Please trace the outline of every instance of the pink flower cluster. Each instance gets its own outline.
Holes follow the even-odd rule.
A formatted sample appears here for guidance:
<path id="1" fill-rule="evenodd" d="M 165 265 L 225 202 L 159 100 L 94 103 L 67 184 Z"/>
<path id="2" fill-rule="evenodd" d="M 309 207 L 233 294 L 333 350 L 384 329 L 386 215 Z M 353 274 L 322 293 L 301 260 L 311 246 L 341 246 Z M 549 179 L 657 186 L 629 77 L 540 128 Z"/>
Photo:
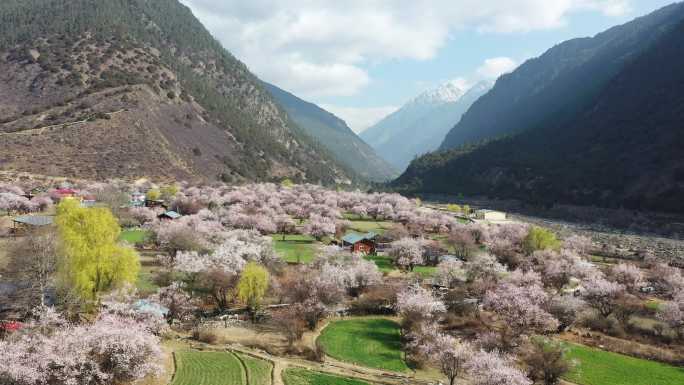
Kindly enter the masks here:
<path id="1" fill-rule="evenodd" d="M 60 319 L 47 325 L 44 321 L 26 329 L 19 335 L 7 340 L 0 341 L 0 378 L 13 384 L 38 385 L 64 384 L 71 385 L 134 382 L 150 375 L 157 375 L 163 370 L 160 362 L 161 354 L 159 339 L 134 320 L 109 314 L 100 316 L 93 324 L 74 325 Z"/>

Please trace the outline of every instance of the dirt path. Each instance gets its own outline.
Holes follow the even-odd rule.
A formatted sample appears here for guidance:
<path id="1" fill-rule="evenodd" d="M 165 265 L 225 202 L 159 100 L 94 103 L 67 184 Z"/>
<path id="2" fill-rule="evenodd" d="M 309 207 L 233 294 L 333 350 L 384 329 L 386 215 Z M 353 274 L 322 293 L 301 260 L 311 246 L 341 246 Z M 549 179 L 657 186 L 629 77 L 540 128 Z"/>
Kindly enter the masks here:
<path id="1" fill-rule="evenodd" d="M 46 131 L 51 131 L 57 128 L 64 128 L 72 126 L 84 124 L 90 122 L 94 114 L 85 119 L 73 122 L 69 122 L 46 126 L 29 129 L 22 130 L 11 132 L 4 132 L 0 133 L 0 135 L 32 135 L 36 134 L 41 135 Z M 126 109 L 119 109 L 121 110 L 105 113 L 103 114 L 110 116 L 110 117 L 120 113 L 126 111 Z"/>
<path id="2" fill-rule="evenodd" d="M 269 353 L 259 348 L 265 340 L 277 345 L 286 343 L 277 338 L 269 331 L 265 330 L 249 333 L 241 328 L 230 327 L 226 329 L 216 328 L 223 332 L 226 338 L 223 344 L 212 345 L 186 340 L 190 348 L 201 350 L 228 350 L 271 362 L 273 366 L 273 385 L 285 385 L 283 379 L 284 371 L 290 368 L 301 368 L 347 378 L 356 379 L 378 385 L 430 385 L 439 383 L 440 378 L 431 373 L 417 372 L 401 373 L 366 367 L 325 356 L 324 362 L 318 363 L 294 356 L 282 356 Z M 314 350 L 316 349 L 316 342 L 327 326 L 336 321 L 347 319 L 346 317 L 337 317 L 324 320 L 316 329 L 305 333 L 301 341 L 301 346 Z M 371 318 L 385 318 L 397 321 L 395 317 L 379 317 L 375 316 Z M 260 344 L 253 344 L 256 340 Z"/>
<path id="3" fill-rule="evenodd" d="M 357 379 L 379 385 L 406 385 L 410 384 L 421 385 L 428 385 L 437 384 L 436 380 L 417 378 L 412 375 L 391 372 L 375 369 L 363 367 L 326 358 L 325 362 L 321 363 L 317 363 L 294 357 L 285 357 L 275 356 L 268 353 L 250 348 L 237 344 L 215 345 L 210 345 L 192 342 L 189 347 L 201 350 L 228 350 L 248 355 L 271 362 L 273 365 L 273 385 L 285 385 L 282 376 L 284 371 L 288 368 L 293 367 L 311 370 L 347 378 Z"/>

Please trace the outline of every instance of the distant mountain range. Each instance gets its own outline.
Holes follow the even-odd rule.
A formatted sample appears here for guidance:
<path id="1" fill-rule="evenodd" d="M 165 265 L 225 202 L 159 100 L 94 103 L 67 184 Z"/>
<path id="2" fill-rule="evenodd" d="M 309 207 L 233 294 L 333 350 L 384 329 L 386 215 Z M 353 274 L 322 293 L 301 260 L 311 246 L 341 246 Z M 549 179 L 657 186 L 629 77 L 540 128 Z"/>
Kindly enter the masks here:
<path id="1" fill-rule="evenodd" d="M 380 155 L 398 169 L 403 171 L 415 157 L 437 149 L 450 129 L 460 120 L 462 115 L 479 97 L 483 95 L 492 87 L 492 83 L 483 81 L 471 87 L 457 82 L 449 82 L 436 89 L 425 92 L 409 102 L 397 111 L 393 113 L 360 134 L 361 138 L 371 145 Z"/>
<path id="2" fill-rule="evenodd" d="M 264 83 L 266 88 L 280 105 L 284 108 L 292 120 L 310 136 L 327 148 L 337 161 L 367 180 L 378 182 L 388 181 L 398 176 L 398 172 L 375 152 L 376 151 L 358 137 L 344 121 L 336 116 L 312 103 L 303 100 L 294 95 L 271 84 Z"/>
<path id="3" fill-rule="evenodd" d="M 354 172 L 338 162 L 328 150 L 294 122 L 253 74 L 219 44 L 185 6 L 175 0 L 2 0 L 0 7 L 0 169 L 91 179 L 152 177 L 156 178 L 240 181 L 277 181 L 286 177 L 295 181 L 331 184 L 348 182 L 356 177 Z"/>
<path id="4" fill-rule="evenodd" d="M 684 212 L 684 128 L 684 5 L 677 3 L 591 38 L 576 39 L 557 45 L 538 58 L 529 60 L 512 73 L 501 77 L 491 91 L 479 99 L 448 134 L 441 146 L 442 150 L 417 159 L 392 186 L 402 191 L 481 195 L 499 198 L 516 198 L 530 203 L 548 205 L 563 203 L 677 212 Z"/>

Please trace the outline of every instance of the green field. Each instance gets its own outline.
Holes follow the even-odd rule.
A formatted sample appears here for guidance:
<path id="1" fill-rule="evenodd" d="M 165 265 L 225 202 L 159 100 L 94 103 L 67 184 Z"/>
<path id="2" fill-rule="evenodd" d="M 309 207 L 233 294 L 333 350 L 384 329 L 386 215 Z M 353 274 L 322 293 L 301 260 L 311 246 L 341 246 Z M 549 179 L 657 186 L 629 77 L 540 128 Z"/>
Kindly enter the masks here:
<path id="1" fill-rule="evenodd" d="M 283 375 L 283 379 L 286 385 L 369 385 L 368 383 L 361 381 L 343 378 L 322 373 L 299 368 L 288 368 Z"/>
<path id="2" fill-rule="evenodd" d="M 387 230 L 392 228 L 395 223 L 388 221 L 359 220 L 352 220 L 351 223 L 350 230 L 356 231 L 362 233 L 373 232 L 377 234 L 383 234 Z"/>
<path id="3" fill-rule="evenodd" d="M 280 255 L 283 260 L 290 263 L 309 263 L 314 259 L 315 253 L 315 239 L 306 235 L 286 235 L 284 241 L 282 235 L 276 234 L 271 236 L 274 242 L 275 251 Z"/>
<path id="4" fill-rule="evenodd" d="M 366 260 L 373 261 L 381 272 L 385 272 L 388 273 L 397 270 L 393 263 L 392 257 L 385 255 L 368 255 L 364 257 Z"/>
<path id="5" fill-rule="evenodd" d="M 679 368 L 656 362 L 626 356 L 580 345 L 568 344 L 568 357 L 576 361 L 578 365 L 567 375 L 566 379 L 580 385 L 667 385 L 684 384 L 684 368 Z"/>
<path id="6" fill-rule="evenodd" d="M 414 273 L 421 276 L 421 277 L 426 278 L 433 276 L 437 270 L 437 267 L 433 266 L 415 266 L 413 270 Z"/>
<path id="7" fill-rule="evenodd" d="M 122 231 L 119 237 L 120 240 L 136 245 L 145 243 L 150 237 L 150 232 L 146 230 L 138 229 L 132 229 L 130 230 L 126 230 Z"/>
<path id="8" fill-rule="evenodd" d="M 247 370 L 248 385 L 270 385 L 272 382 L 272 373 L 273 367 L 270 362 L 252 357 L 248 355 L 236 353 L 236 355 L 244 364 Z"/>
<path id="9" fill-rule="evenodd" d="M 390 256 L 384 255 L 368 255 L 364 257 L 366 260 L 373 261 L 381 272 L 385 273 L 389 273 L 398 270 L 394 264 L 393 260 Z M 430 276 L 434 275 L 437 269 L 435 266 L 416 266 L 413 271 L 413 274 L 417 275 L 423 278 L 432 277 Z"/>
<path id="10" fill-rule="evenodd" d="M 160 288 L 153 280 L 155 272 L 155 268 L 150 266 L 143 265 L 140 270 L 136 282 L 136 288 L 143 294 L 153 294 Z"/>
<path id="11" fill-rule="evenodd" d="M 390 320 L 379 318 L 361 318 L 363 319 L 343 320 L 333 322 L 323 330 L 319 340 L 326 353 L 332 357 L 341 360 L 364 366 L 393 371 L 402 372 L 410 370 L 403 359 L 404 355 L 401 349 L 400 329 L 398 324 Z"/>
<path id="12" fill-rule="evenodd" d="M 246 376 L 241 363 L 236 356 L 231 353 L 225 352 L 180 351 L 175 353 L 176 361 L 176 371 L 171 385 L 223 385 L 227 384 L 236 385 L 247 385 Z"/>
<path id="13" fill-rule="evenodd" d="M 648 299 L 644 304 L 647 308 L 655 311 L 659 310 L 660 306 L 662 305 L 662 301 L 661 301 L 657 299 Z"/>

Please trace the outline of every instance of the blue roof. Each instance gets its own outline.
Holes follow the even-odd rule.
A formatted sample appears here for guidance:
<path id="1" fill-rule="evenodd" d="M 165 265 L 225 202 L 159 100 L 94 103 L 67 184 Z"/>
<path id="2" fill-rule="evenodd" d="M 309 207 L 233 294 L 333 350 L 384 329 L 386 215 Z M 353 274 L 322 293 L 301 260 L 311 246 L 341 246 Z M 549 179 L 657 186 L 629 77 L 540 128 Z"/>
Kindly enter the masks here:
<path id="1" fill-rule="evenodd" d="M 362 240 L 363 239 L 361 235 L 353 233 L 349 233 L 351 234 L 346 234 L 342 239 L 344 242 L 352 244 L 356 243 Z"/>
<path id="2" fill-rule="evenodd" d="M 374 240 L 377 236 L 378 235 L 373 232 L 369 232 L 364 234 L 350 233 L 346 234 L 342 239 L 343 242 L 351 244 L 354 244 L 361 241 L 366 240 Z"/>
<path id="3" fill-rule="evenodd" d="M 165 316 L 169 313 L 169 309 L 159 304 L 150 301 L 145 299 L 142 299 L 137 301 L 134 305 L 137 310 L 144 313 L 156 314 L 158 315 Z"/>
<path id="4" fill-rule="evenodd" d="M 44 226 L 53 224 L 55 218 L 51 216 L 41 216 L 35 215 L 37 216 L 19 216 L 14 218 L 13 221 L 17 223 L 29 225 L 34 226 Z"/>
<path id="5" fill-rule="evenodd" d="M 168 211 L 164 213 L 161 215 L 166 216 L 172 219 L 176 219 L 181 217 L 182 215 L 174 211 Z"/>

